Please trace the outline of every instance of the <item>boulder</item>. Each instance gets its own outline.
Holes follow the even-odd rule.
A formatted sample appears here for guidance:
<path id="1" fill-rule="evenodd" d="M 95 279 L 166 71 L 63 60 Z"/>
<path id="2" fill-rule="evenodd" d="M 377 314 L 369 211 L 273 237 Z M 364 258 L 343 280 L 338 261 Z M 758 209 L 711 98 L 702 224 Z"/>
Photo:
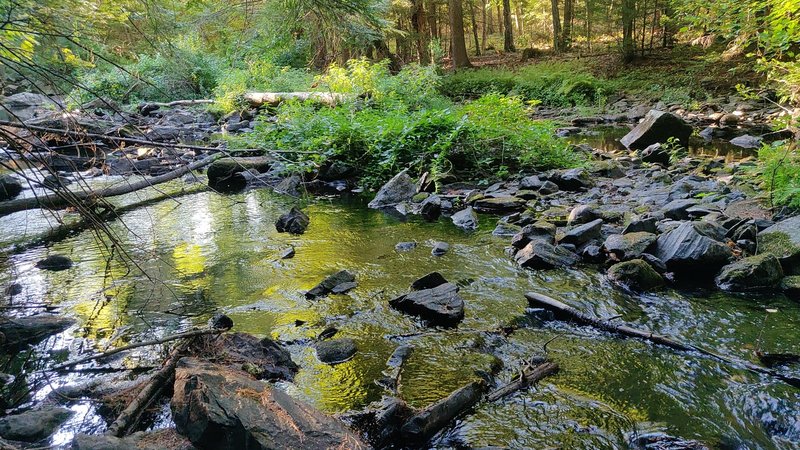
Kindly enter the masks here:
<path id="1" fill-rule="evenodd" d="M 587 223 L 595 220 L 601 217 L 601 215 L 592 205 L 579 205 L 571 210 L 567 219 L 567 225 L 578 225 Z"/>
<path id="2" fill-rule="evenodd" d="M 174 428 L 167 428 L 154 431 L 144 432 L 137 432 L 123 438 L 105 435 L 96 435 L 78 434 L 73 441 L 70 449 L 75 450 L 194 450 L 198 449 L 189 440 L 182 436 L 180 436 Z"/>
<path id="3" fill-rule="evenodd" d="M 747 149 L 753 149 L 761 147 L 762 138 L 745 134 L 734 138 L 729 141 L 732 145 Z"/>
<path id="4" fill-rule="evenodd" d="M 292 360 L 290 353 L 276 342 L 268 338 L 259 339 L 251 334 L 237 332 L 218 335 L 209 335 L 196 338 L 200 341 L 196 348 L 202 349 L 202 355 L 223 363 L 232 369 L 238 369 L 245 368 L 250 375 L 260 380 L 281 380 L 292 381 L 299 368 Z"/>
<path id="5" fill-rule="evenodd" d="M 669 165 L 671 157 L 670 153 L 663 147 L 661 143 L 655 143 L 648 146 L 644 149 L 640 151 L 639 156 L 643 162 L 654 164 L 660 164 L 665 166 Z"/>
<path id="6" fill-rule="evenodd" d="M 701 274 L 717 272 L 722 266 L 728 263 L 733 256 L 732 250 L 727 246 L 719 241 L 720 237 L 713 228 L 704 225 L 713 225 L 703 222 L 685 222 L 674 229 L 659 236 L 655 256 L 664 262 L 670 271 L 679 272 Z"/>
<path id="7" fill-rule="evenodd" d="M 487 197 L 481 198 L 473 202 L 473 206 L 477 211 L 489 213 L 501 214 L 520 210 L 524 208 L 526 201 L 520 198 L 512 196 L 499 196 L 497 197 Z"/>
<path id="8" fill-rule="evenodd" d="M 436 272 L 432 272 L 414 281 L 411 285 L 410 290 L 413 291 L 417 291 L 421 290 L 432 289 L 443 284 L 447 283 L 447 281 L 440 273 Z"/>
<path id="9" fill-rule="evenodd" d="M 534 191 L 539 189 L 543 186 L 544 182 L 536 175 L 526 177 L 522 178 L 519 183 L 519 189 L 522 190 L 534 190 Z"/>
<path id="10" fill-rule="evenodd" d="M 728 291 L 735 291 L 739 292 L 773 288 L 780 282 L 784 275 L 780 262 L 773 254 L 762 254 L 755 256 L 745 258 L 723 267 L 716 279 L 716 283 L 720 289 Z"/>
<path id="11" fill-rule="evenodd" d="M 343 293 L 355 287 L 355 276 L 346 270 L 342 270 L 327 277 L 320 283 L 305 294 L 306 298 L 313 299 L 325 296 L 331 293 Z"/>
<path id="12" fill-rule="evenodd" d="M 66 270 L 72 267 L 73 263 L 69 257 L 63 255 L 55 254 L 47 257 L 41 260 L 36 263 L 36 267 L 43 270 L 58 271 Z"/>
<path id="13" fill-rule="evenodd" d="M 676 138 L 682 147 L 688 148 L 689 142 L 689 138 L 692 132 L 692 128 L 679 117 L 668 112 L 654 110 L 650 110 L 645 117 L 643 121 L 636 126 L 633 130 L 623 137 L 620 141 L 625 147 L 634 150 L 639 150 L 644 149 L 653 144 L 668 142 L 669 138 Z"/>
<path id="14" fill-rule="evenodd" d="M 668 203 L 660 210 L 664 217 L 675 220 L 685 220 L 689 218 L 688 209 L 697 205 L 698 201 L 694 199 L 677 199 Z"/>
<path id="15" fill-rule="evenodd" d="M 546 221 L 538 221 L 531 224 L 524 226 L 521 231 L 513 236 L 511 243 L 512 247 L 516 249 L 521 249 L 528 245 L 532 241 L 539 240 L 551 244 L 555 243 L 555 235 L 558 227 Z"/>
<path id="16" fill-rule="evenodd" d="M 774 255 L 780 260 L 784 270 L 787 275 L 800 275 L 800 215 L 780 221 L 758 233 L 758 249 L 759 253 L 768 253 Z"/>
<path id="17" fill-rule="evenodd" d="M 657 233 L 657 220 L 652 217 L 647 217 L 633 220 L 624 228 L 622 233 L 625 234 L 637 232 Z"/>
<path id="18" fill-rule="evenodd" d="M 73 415 L 73 412 L 67 409 L 59 407 L 46 407 L 41 409 L 32 411 L 27 411 L 19 414 L 11 415 L 0 418 L 0 437 L 9 440 L 27 442 L 37 442 L 47 438 L 51 435 L 65 422 Z"/>
<path id="19" fill-rule="evenodd" d="M 287 232 L 291 234 L 303 234 L 307 228 L 310 222 L 310 220 L 308 216 L 297 208 L 293 207 L 289 212 L 280 216 L 275 225 L 277 232 Z"/>
<path id="20" fill-rule="evenodd" d="M 378 209 L 391 207 L 401 203 L 410 201 L 417 192 L 417 187 L 411 178 L 408 174 L 407 168 L 396 175 L 378 190 L 374 199 L 367 205 L 371 208 Z"/>
<path id="21" fill-rule="evenodd" d="M 559 192 L 560 188 L 557 184 L 549 180 L 546 180 L 539 189 L 538 192 L 543 195 L 548 195 L 553 194 Z"/>
<path id="22" fill-rule="evenodd" d="M 448 252 L 450 247 L 448 243 L 440 241 L 433 242 L 433 247 L 430 253 L 434 256 L 442 256 Z"/>
<path id="23" fill-rule="evenodd" d="M 592 181 L 591 174 L 585 169 L 579 168 L 555 172 L 549 181 L 554 182 L 561 190 L 570 191 L 578 191 L 592 186 L 593 182 Z"/>
<path id="24" fill-rule="evenodd" d="M 468 207 L 452 215 L 451 219 L 454 225 L 464 230 L 469 231 L 474 230 L 478 228 L 478 217 L 473 208 L 468 206 Z"/>
<path id="25" fill-rule="evenodd" d="M 585 224 L 570 228 L 565 233 L 559 240 L 559 244 L 570 244 L 577 247 L 586 243 L 593 239 L 596 239 L 600 237 L 603 220 L 601 219 L 597 219 Z"/>
<path id="26" fill-rule="evenodd" d="M 48 115 L 61 109 L 61 106 L 55 101 L 46 95 L 28 92 L 21 92 L 3 98 L 0 101 L 4 107 L 4 113 L 6 108 L 12 117 L 17 117 L 13 120 L 17 120 L 27 121 L 33 118 Z"/>
<path id="27" fill-rule="evenodd" d="M 178 431 L 200 449 L 231 450 L 251 450 L 317 448 L 368 449 L 368 445 L 338 420 L 327 416 L 266 383 L 252 379 L 245 373 L 194 358 L 183 358 L 178 364 L 175 375 L 174 392 L 171 403 L 172 416 Z"/>
<path id="28" fill-rule="evenodd" d="M 324 363 L 332 365 L 338 364 L 349 360 L 354 356 L 358 349 L 354 340 L 349 338 L 336 339 L 324 340 L 315 344 L 316 353 L 318 360 Z"/>
<path id="29" fill-rule="evenodd" d="M 607 275 L 609 279 L 615 283 L 623 286 L 634 291 L 649 291 L 660 287 L 665 284 L 664 278 L 646 262 L 641 259 L 634 259 L 615 264 L 609 268 Z"/>
<path id="30" fill-rule="evenodd" d="M 432 194 L 422 201 L 420 205 L 420 213 L 423 218 L 427 220 L 432 221 L 437 220 L 441 214 L 442 206 L 442 202 L 440 197 L 436 194 Z"/>
<path id="31" fill-rule="evenodd" d="M 274 161 L 271 157 L 261 156 L 255 157 L 228 157 L 219 159 L 213 162 L 208 166 L 207 173 L 209 186 L 218 189 L 228 189 L 243 188 L 246 183 L 245 178 L 238 174 L 247 171 L 254 170 L 260 173 L 266 173 L 272 166 Z"/>
<path id="32" fill-rule="evenodd" d="M 617 234 L 609 236 L 605 241 L 603 245 L 607 252 L 614 255 L 616 259 L 622 261 L 639 257 L 650 247 L 656 242 L 657 238 L 656 234 L 645 232 L 635 232 L 626 234 Z"/>
<path id="33" fill-rule="evenodd" d="M 4 337 L 4 341 L 1 348 L 10 352 L 29 344 L 35 344 L 55 334 L 62 332 L 74 324 L 74 320 L 68 318 L 51 315 L 36 315 L 32 316 L 16 318 L 12 320 L 4 319 L 0 319 L 0 332 Z"/>
<path id="34" fill-rule="evenodd" d="M 22 189 L 22 185 L 15 177 L 8 175 L 0 175 L 0 201 L 6 201 L 14 198 L 21 193 Z"/>
<path id="35" fill-rule="evenodd" d="M 781 290 L 787 297 L 792 298 L 796 300 L 800 300 L 800 276 L 795 275 L 793 276 L 786 276 L 781 282 L 779 286 Z"/>
<path id="36" fill-rule="evenodd" d="M 398 252 L 407 252 L 412 250 L 416 248 L 417 247 L 417 243 L 412 241 L 408 242 L 400 242 L 395 245 L 395 250 Z"/>
<path id="37" fill-rule="evenodd" d="M 580 257 L 563 246 L 553 246 L 552 244 L 538 240 L 533 240 L 521 250 L 516 253 L 515 259 L 518 264 L 523 267 L 533 269 L 550 269 L 560 267 L 567 267 L 575 264 L 579 261 Z"/>
<path id="38" fill-rule="evenodd" d="M 457 325 L 464 318 L 464 302 L 458 293 L 459 289 L 455 284 L 447 282 L 442 276 L 436 277 L 432 273 L 414 283 L 427 289 L 415 290 L 391 300 L 390 304 L 393 308 L 405 313 L 417 316 L 428 322 L 431 326 L 442 326 L 449 327 Z"/>

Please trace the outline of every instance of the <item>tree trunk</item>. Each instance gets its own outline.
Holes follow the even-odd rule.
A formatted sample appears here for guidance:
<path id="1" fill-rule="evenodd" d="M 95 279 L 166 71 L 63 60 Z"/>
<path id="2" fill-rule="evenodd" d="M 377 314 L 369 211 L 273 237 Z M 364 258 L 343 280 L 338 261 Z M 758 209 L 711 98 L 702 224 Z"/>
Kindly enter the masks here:
<path id="1" fill-rule="evenodd" d="M 481 9 L 482 23 L 481 50 L 486 49 L 487 32 L 487 14 L 486 12 L 487 4 L 486 0 L 481 0 Z M 489 13 L 488 18 L 491 18 L 491 14 Z M 488 25 L 491 26 L 491 24 Z"/>
<path id="2" fill-rule="evenodd" d="M 497 6 L 496 4 L 497 22 L 498 31 L 501 35 L 503 32 L 504 28 L 503 24 L 502 13 L 500 4 L 498 4 Z"/>
<path id="3" fill-rule="evenodd" d="M 565 0 L 564 7 L 563 25 L 562 29 L 561 42 L 560 48 L 564 51 L 569 50 L 571 46 L 571 27 L 573 18 L 574 6 L 574 0 Z"/>
<path id="4" fill-rule="evenodd" d="M 521 2 L 517 1 L 515 5 L 515 10 L 516 12 L 515 17 L 515 21 L 517 29 L 517 36 L 522 36 L 524 29 L 523 12 Z"/>
<path id="5" fill-rule="evenodd" d="M 553 50 L 557 53 L 561 50 L 560 45 L 560 22 L 558 4 L 558 0 L 551 0 L 551 10 L 553 25 Z"/>
<path id="6" fill-rule="evenodd" d="M 451 51 L 453 66 L 455 69 L 459 68 L 472 67 L 467 54 L 464 30 L 462 5 L 461 0 L 448 0 L 448 6 L 450 18 L 451 36 Z"/>
<path id="7" fill-rule="evenodd" d="M 426 65 L 430 63 L 430 56 L 427 30 L 425 29 L 427 20 L 424 8 L 423 0 L 413 0 L 412 7 L 412 13 L 411 20 L 416 36 L 417 57 L 420 64 Z"/>
<path id="8" fill-rule="evenodd" d="M 476 19 L 474 0 L 469 0 L 470 13 L 471 19 L 472 32 L 474 40 L 475 48 L 475 52 L 476 56 L 481 56 L 481 48 L 480 44 Z"/>
<path id="9" fill-rule="evenodd" d="M 627 63 L 632 61 L 635 57 L 634 25 L 636 0 L 623 0 L 622 5 L 622 20 L 623 34 L 622 51 L 623 61 Z"/>
<path id="10" fill-rule="evenodd" d="M 590 54 L 592 50 L 591 37 L 591 28 L 592 22 L 591 23 L 592 14 L 591 16 L 592 10 L 592 0 L 586 0 L 586 35 L 587 47 Z"/>
<path id="11" fill-rule="evenodd" d="M 504 51 L 509 52 L 514 52 L 515 50 L 513 39 L 513 31 L 511 23 L 511 15 L 510 0 L 503 0 L 503 12 L 504 34 Z"/>
<path id="12" fill-rule="evenodd" d="M 430 0 L 428 4 L 428 12 L 427 16 L 429 32 L 432 39 L 439 39 L 440 37 L 438 30 L 437 15 L 437 9 L 435 0 Z"/>

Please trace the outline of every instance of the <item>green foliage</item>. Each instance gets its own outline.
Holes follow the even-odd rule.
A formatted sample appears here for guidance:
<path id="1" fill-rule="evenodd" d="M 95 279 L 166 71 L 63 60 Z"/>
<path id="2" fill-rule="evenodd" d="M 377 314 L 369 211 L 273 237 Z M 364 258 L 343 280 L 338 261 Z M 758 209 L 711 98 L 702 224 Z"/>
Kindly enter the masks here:
<path id="1" fill-rule="evenodd" d="M 224 112 L 227 112 L 243 108 L 242 95 L 248 91 L 275 92 L 307 91 L 313 82 L 314 76 L 306 69 L 299 69 L 288 67 L 280 67 L 265 61 L 253 61 L 248 63 L 246 68 L 230 68 L 224 71 L 220 77 L 214 90 L 215 101 L 214 108 Z"/>
<path id="2" fill-rule="evenodd" d="M 770 145 L 764 145 L 759 151 L 759 160 L 761 168 L 761 176 L 763 182 L 771 192 L 772 201 L 778 206 L 787 206 L 800 209 L 800 154 L 797 150 L 796 143 L 777 142 Z"/>

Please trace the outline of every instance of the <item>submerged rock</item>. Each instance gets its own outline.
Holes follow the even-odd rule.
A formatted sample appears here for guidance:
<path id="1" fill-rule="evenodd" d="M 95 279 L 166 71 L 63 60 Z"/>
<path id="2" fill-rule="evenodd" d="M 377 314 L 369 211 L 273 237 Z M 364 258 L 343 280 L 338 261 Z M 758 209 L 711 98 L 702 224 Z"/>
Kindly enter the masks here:
<path id="1" fill-rule="evenodd" d="M 399 252 L 405 252 L 410 251 L 416 248 L 417 247 L 417 243 L 412 241 L 410 242 L 400 242 L 395 245 L 395 250 Z"/>
<path id="2" fill-rule="evenodd" d="M 699 274 L 716 273 L 722 266 L 728 263 L 733 256 L 732 250 L 724 244 L 718 241 L 720 237 L 714 234 L 713 229 L 705 226 L 712 224 L 700 222 L 684 222 L 676 228 L 660 236 L 657 240 L 657 250 L 655 255 L 666 264 L 670 271 Z"/>
<path id="3" fill-rule="evenodd" d="M 442 256 L 448 252 L 450 248 L 450 246 L 447 242 L 437 241 L 433 243 L 433 247 L 430 253 L 434 256 Z"/>
<path id="4" fill-rule="evenodd" d="M 653 144 L 668 142 L 669 138 L 676 138 L 682 147 L 688 148 L 689 142 L 689 138 L 692 132 L 692 127 L 687 124 L 679 117 L 667 112 L 655 110 L 651 110 L 647 114 L 642 122 L 637 125 L 634 129 L 623 137 L 620 141 L 625 147 L 634 150 L 639 150 L 644 149 Z"/>
<path id="5" fill-rule="evenodd" d="M 356 287 L 355 282 L 355 276 L 346 270 L 342 270 L 329 276 L 320 283 L 305 294 L 306 298 L 312 299 L 325 296 L 331 293 L 343 293 L 351 289 Z"/>
<path id="6" fill-rule="evenodd" d="M 333 365 L 341 363 L 350 359 L 354 356 L 358 349 L 354 340 L 349 338 L 341 338 L 321 341 L 315 344 L 316 355 L 319 360 L 324 363 Z"/>
<path id="7" fill-rule="evenodd" d="M 478 225 L 478 218 L 475 212 L 472 207 L 468 207 L 452 215 L 451 219 L 454 225 L 464 230 L 469 231 L 477 229 Z"/>
<path id="8" fill-rule="evenodd" d="M 21 193 L 22 189 L 22 185 L 15 177 L 8 175 L 0 175 L 0 201 L 6 201 L 14 198 Z"/>
<path id="9" fill-rule="evenodd" d="M 607 275 L 611 281 L 635 291 L 647 291 L 655 289 L 664 285 L 665 281 L 661 275 L 657 272 L 646 262 L 640 259 L 633 259 L 633 260 L 622 262 L 615 264 L 609 268 Z"/>
<path id="10" fill-rule="evenodd" d="M 293 207 L 289 212 L 280 216 L 275 225 L 277 232 L 287 232 L 291 234 L 303 234 L 307 228 L 310 222 L 310 220 L 308 216 L 297 208 Z"/>
<path id="11" fill-rule="evenodd" d="M 800 275 L 800 214 L 777 223 L 765 229 L 758 234 L 758 245 L 759 253 L 768 253 L 777 257 L 780 261 L 787 275 Z"/>
<path id="12" fill-rule="evenodd" d="M 67 409 L 59 407 L 46 407 L 38 410 L 25 412 L 0 418 L 0 437 L 9 440 L 27 442 L 38 442 L 52 435 L 57 429 L 62 424 L 72 416 L 73 412 Z"/>
<path id="13" fill-rule="evenodd" d="M 780 262 L 773 254 L 762 254 L 755 256 L 745 258 L 723 267 L 719 274 L 716 278 L 716 282 L 719 288 L 728 291 L 748 291 L 775 287 L 780 282 L 784 275 Z"/>
<path id="14" fill-rule="evenodd" d="M 174 389 L 171 405 L 172 415 L 178 431 L 200 448 L 223 450 L 325 448 L 367 449 L 368 445 L 338 420 L 327 416 L 266 383 L 252 379 L 244 373 L 194 358 L 183 358 L 176 369 Z"/>
<path id="15" fill-rule="evenodd" d="M 0 332 L 4 338 L 2 345 L 2 349 L 13 350 L 29 344 L 35 344 L 55 334 L 62 332 L 74 324 L 74 320 L 63 317 L 47 315 L 37 315 L 33 316 L 23 317 L 10 320 L 4 319 L 0 324 Z"/>
<path id="16" fill-rule="evenodd" d="M 232 157 L 222 158 L 213 162 L 208 166 L 207 173 L 209 186 L 218 189 L 242 189 L 246 184 L 246 180 L 240 173 L 253 170 L 259 173 L 264 173 L 268 171 L 274 163 L 273 158 L 262 156 L 256 157 Z"/>
<path id="17" fill-rule="evenodd" d="M 63 255 L 55 254 L 49 256 L 46 258 L 37 262 L 36 267 L 43 270 L 58 271 L 66 270 L 72 267 L 73 263 L 69 257 Z"/>
<path id="18" fill-rule="evenodd" d="M 389 302 L 392 307 L 405 313 L 417 316 L 427 321 L 434 326 L 454 326 L 464 318 L 464 300 L 458 295 L 459 288 L 455 284 L 447 282 L 439 273 L 431 273 L 412 284 L 412 288 L 423 288 L 418 290 L 413 290 L 409 293 L 393 299 Z"/>
<path id="19" fill-rule="evenodd" d="M 396 175 L 378 190 L 374 199 L 367 205 L 371 208 L 376 209 L 391 207 L 401 203 L 411 201 L 417 190 L 416 185 L 408 174 L 407 168 Z"/>

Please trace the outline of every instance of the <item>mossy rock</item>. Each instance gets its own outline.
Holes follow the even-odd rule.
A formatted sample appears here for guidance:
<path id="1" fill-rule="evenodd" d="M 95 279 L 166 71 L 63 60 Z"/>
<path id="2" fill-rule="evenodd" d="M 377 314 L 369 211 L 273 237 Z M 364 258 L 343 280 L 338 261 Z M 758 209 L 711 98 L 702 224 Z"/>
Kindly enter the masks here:
<path id="1" fill-rule="evenodd" d="M 208 166 L 207 173 L 209 181 L 209 185 L 214 186 L 224 185 L 234 179 L 236 174 L 250 170 L 255 170 L 261 173 L 268 171 L 271 167 L 274 161 L 271 157 L 260 156 L 254 157 L 233 157 L 223 158 L 213 162 Z"/>
<path id="2" fill-rule="evenodd" d="M 758 234 L 758 238 L 759 254 L 769 254 L 773 255 L 779 259 L 787 275 L 800 275 L 800 215 L 799 215 L 780 222 L 764 230 Z"/>
<path id="3" fill-rule="evenodd" d="M 729 291 L 748 291 L 775 287 L 781 280 L 784 274 L 779 260 L 773 254 L 761 254 L 759 255 L 745 258 L 723 267 L 716 279 L 717 284 L 721 289 Z"/>
<path id="4" fill-rule="evenodd" d="M 788 276 L 784 278 L 781 282 L 779 287 L 785 295 L 796 300 L 800 300 L 800 276 L 794 275 L 796 276 Z"/>
<path id="5" fill-rule="evenodd" d="M 664 286 L 665 282 L 664 278 L 642 259 L 635 259 L 615 264 L 609 268 L 607 275 L 610 280 L 619 285 L 621 285 L 635 291 L 650 291 L 658 288 Z"/>

